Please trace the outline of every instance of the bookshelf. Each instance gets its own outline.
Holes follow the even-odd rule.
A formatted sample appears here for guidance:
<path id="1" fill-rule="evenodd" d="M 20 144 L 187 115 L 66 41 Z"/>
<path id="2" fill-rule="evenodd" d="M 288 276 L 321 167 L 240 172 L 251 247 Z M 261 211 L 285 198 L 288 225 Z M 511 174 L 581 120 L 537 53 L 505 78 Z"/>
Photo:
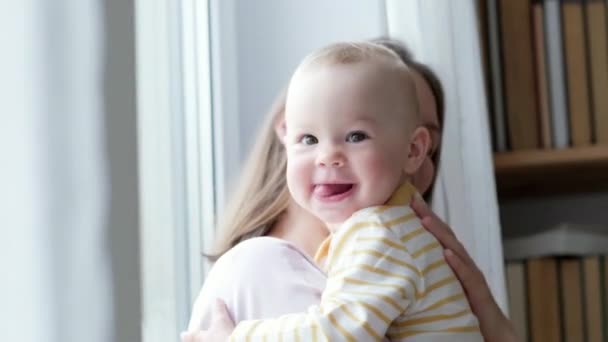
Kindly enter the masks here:
<path id="1" fill-rule="evenodd" d="M 564 149 L 525 150 L 504 152 L 495 152 L 494 157 L 494 163 L 498 195 L 502 198 L 510 198 L 524 196 L 542 196 L 578 192 L 608 191 L 608 145 L 592 145 L 585 147 L 575 147 Z"/>
<path id="2" fill-rule="evenodd" d="M 481 52 L 494 152 L 494 168 L 503 232 L 507 287 L 511 317 L 522 340 L 532 342 L 557 341 L 608 341 L 608 255 L 605 249 L 593 250 L 594 243 L 599 241 L 603 247 L 608 236 L 608 216 L 606 206 L 608 195 L 608 0 L 478 0 Z M 591 227 L 598 227 L 597 231 L 574 253 L 570 248 L 580 241 L 578 234 Z M 541 254 L 558 237 L 565 247 Z"/>

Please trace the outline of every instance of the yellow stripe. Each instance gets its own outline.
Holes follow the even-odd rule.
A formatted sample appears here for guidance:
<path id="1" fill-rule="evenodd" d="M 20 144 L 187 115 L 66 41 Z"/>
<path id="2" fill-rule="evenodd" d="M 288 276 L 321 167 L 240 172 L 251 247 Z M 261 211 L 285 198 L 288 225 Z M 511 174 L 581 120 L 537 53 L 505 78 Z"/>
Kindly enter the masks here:
<path id="1" fill-rule="evenodd" d="M 398 339 L 410 337 L 416 335 L 424 334 L 429 333 L 458 333 L 475 332 L 479 332 L 479 326 L 458 326 L 444 329 L 436 330 L 418 330 L 408 331 L 400 333 L 391 333 L 389 337 L 391 339 Z"/>
<path id="2" fill-rule="evenodd" d="M 368 310 L 372 312 L 381 320 L 385 323 L 387 327 L 389 326 L 391 322 L 390 318 L 385 315 L 377 308 L 370 304 L 363 302 L 359 302 L 358 304 L 364 307 Z"/>
<path id="3" fill-rule="evenodd" d="M 360 301 L 356 304 L 362 306 L 370 312 L 374 313 L 377 317 L 385 323 L 387 327 L 391 324 L 392 320 L 384 314 L 379 309 L 372 305 L 368 303 L 361 301 Z M 343 305 L 345 301 L 341 301 L 334 299 L 329 299 L 326 301 L 331 302 L 332 302 L 337 306 Z"/>
<path id="4" fill-rule="evenodd" d="M 294 341 L 299 342 L 301 341 L 300 331 L 299 330 L 299 325 L 298 327 L 297 323 L 296 321 L 293 329 L 294 333 Z"/>
<path id="5" fill-rule="evenodd" d="M 453 276 L 449 276 L 449 277 L 443 279 L 435 283 L 428 286 L 422 296 L 426 296 L 431 292 L 439 288 L 455 282 L 458 280 Z"/>
<path id="6" fill-rule="evenodd" d="M 261 320 L 258 320 L 251 323 L 245 334 L 246 338 L 246 342 L 252 341 L 251 340 L 251 336 L 255 330 L 262 322 Z"/>
<path id="7" fill-rule="evenodd" d="M 403 243 L 405 243 L 417 236 L 424 233 L 426 230 L 425 228 L 421 227 L 415 230 L 408 233 L 401 237 L 400 240 Z"/>
<path id="8" fill-rule="evenodd" d="M 334 241 L 335 248 L 333 250 L 333 255 L 340 255 L 342 249 L 344 245 L 356 231 L 366 228 L 375 227 L 383 227 L 385 226 L 378 222 L 359 222 L 349 227 L 344 227 L 341 229 L 345 229 L 345 233 L 339 236 L 341 237 L 336 241 Z"/>
<path id="9" fill-rule="evenodd" d="M 425 276 L 433 270 L 442 266 L 445 265 L 447 266 L 447 264 L 444 259 L 440 259 L 432 263 L 422 270 L 422 275 Z"/>
<path id="10" fill-rule="evenodd" d="M 363 285 L 373 287 L 386 287 L 396 289 L 401 295 L 404 299 L 406 296 L 406 292 L 403 286 L 391 284 L 378 283 L 374 283 L 362 280 L 346 277 L 348 278 L 344 278 L 345 282 L 357 285 Z"/>
<path id="11" fill-rule="evenodd" d="M 387 238 L 371 237 L 363 237 L 365 238 L 360 238 L 357 240 L 363 242 L 367 242 L 374 241 L 384 243 L 385 245 L 404 251 L 406 251 L 405 246 L 401 244 L 394 242 L 394 241 Z"/>
<path id="12" fill-rule="evenodd" d="M 417 287 L 414 281 L 409 277 L 394 273 L 368 265 L 364 264 L 357 265 L 353 265 L 343 269 L 331 273 L 329 277 L 330 279 L 334 279 L 339 278 L 337 274 L 342 273 L 350 269 L 356 269 L 363 270 L 380 275 L 387 277 L 395 278 L 410 283 L 414 289 L 417 294 L 418 292 Z"/>
<path id="13" fill-rule="evenodd" d="M 341 291 L 338 293 L 345 295 L 352 294 L 358 296 L 365 296 L 371 298 L 378 298 L 382 300 L 391 306 L 397 311 L 401 313 L 405 309 L 401 307 L 399 303 L 398 303 L 392 298 L 391 297 L 374 293 L 362 291 Z"/>
<path id="14" fill-rule="evenodd" d="M 312 320 L 312 327 L 311 325 L 313 336 L 313 341 L 317 341 L 319 336 L 323 336 L 322 340 L 325 341 L 329 341 L 329 338 L 326 333 L 323 329 L 319 324 L 319 323 L 314 320 Z M 332 302 L 337 303 L 335 300 L 331 299 L 327 299 L 327 302 Z M 323 308 L 321 308 L 321 312 L 324 312 Z"/>
<path id="15" fill-rule="evenodd" d="M 332 324 L 336 329 L 340 331 L 341 334 L 345 337 L 347 341 L 350 341 L 355 342 L 356 340 L 353 336 L 340 325 L 338 323 L 336 319 L 333 314 L 329 313 L 328 318 Z"/>
<path id="16" fill-rule="evenodd" d="M 463 293 L 455 295 L 451 296 L 450 296 L 436 302 L 425 309 L 418 312 L 421 313 L 431 311 L 451 302 L 455 302 L 462 299 L 466 299 L 464 293 Z"/>
<path id="17" fill-rule="evenodd" d="M 366 249 L 362 250 L 358 250 L 350 254 L 353 255 L 360 255 L 358 254 L 371 255 L 380 258 L 385 259 L 392 263 L 409 269 L 418 275 L 422 277 L 422 272 L 415 266 L 403 261 L 388 255 L 386 255 L 376 250 L 370 249 Z"/>
<path id="18" fill-rule="evenodd" d="M 413 258 L 417 258 L 421 255 L 431 250 L 442 246 L 437 242 L 436 241 L 431 243 L 430 243 L 413 253 L 412 252 L 412 256 Z"/>
<path id="19" fill-rule="evenodd" d="M 366 228 L 376 227 L 379 228 L 390 228 L 395 225 L 401 223 L 406 222 L 416 217 L 414 212 L 409 214 L 405 215 L 384 223 L 374 221 L 370 221 L 358 222 L 347 228 L 345 233 L 341 235 L 338 241 L 335 241 L 335 247 L 333 251 L 333 255 L 340 255 L 342 249 L 344 245 L 356 231 Z M 399 245 L 395 248 L 402 248 L 404 247 Z"/>
<path id="20" fill-rule="evenodd" d="M 394 206 L 390 206 L 386 205 L 384 206 L 380 206 L 373 210 L 373 213 L 378 214 L 384 213 L 386 211 L 390 209 L 396 207 Z"/>
<path id="21" fill-rule="evenodd" d="M 358 324 L 364 328 L 369 335 L 373 337 L 378 341 L 382 340 L 382 336 L 375 332 L 368 323 L 359 319 L 345 306 L 341 306 L 340 308 L 345 312 L 347 316 L 348 316 Z"/>
<path id="22" fill-rule="evenodd" d="M 315 263 L 316 261 L 319 265 L 320 264 L 322 259 L 326 257 L 327 257 L 332 238 L 331 234 L 323 241 L 321 245 L 317 250 L 314 257 Z"/>
<path id="23" fill-rule="evenodd" d="M 410 327 L 414 325 L 423 324 L 456 318 L 464 316 L 472 313 L 468 308 L 463 310 L 449 314 L 442 314 L 430 316 L 411 319 L 408 319 L 404 321 L 398 322 L 393 322 L 391 328 L 395 327 L 396 328 L 401 328 Z"/>
<path id="24" fill-rule="evenodd" d="M 391 227 L 399 224 L 403 224 L 412 220 L 416 218 L 416 214 L 414 212 L 404 215 L 392 220 L 384 222 L 385 226 L 390 228 Z"/>

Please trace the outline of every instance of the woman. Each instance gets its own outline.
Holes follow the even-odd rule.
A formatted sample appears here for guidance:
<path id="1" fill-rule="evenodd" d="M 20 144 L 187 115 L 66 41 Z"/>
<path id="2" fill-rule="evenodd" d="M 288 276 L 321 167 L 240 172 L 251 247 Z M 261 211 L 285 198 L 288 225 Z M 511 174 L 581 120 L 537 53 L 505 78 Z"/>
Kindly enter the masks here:
<path id="1" fill-rule="evenodd" d="M 224 234 L 219 241 L 217 258 L 221 256 L 208 277 L 194 306 L 188 334 L 183 335 L 183 341 L 197 341 L 208 337 L 197 330 L 209 327 L 214 296 L 221 298 L 227 303 L 234 320 L 274 317 L 288 313 L 304 311 L 309 306 L 318 302 L 324 285 L 324 274 L 314 263 L 311 258 L 328 233 L 322 224 L 291 201 L 285 182 L 286 159 L 280 139 L 284 134 L 283 112 L 285 99 L 283 93 L 275 105 L 244 171 L 244 178 L 219 230 Z M 479 319 L 482 332 L 487 341 L 516 341 L 511 324 L 502 313 L 493 298 L 482 274 L 448 227 L 444 224 L 420 201 L 412 204 L 422 219 L 423 223 L 446 247 L 446 259 L 460 279 L 468 295 L 473 310 Z M 413 180 L 420 193 L 427 194 L 434 182 L 440 142 L 443 107 L 443 94 L 437 77 L 425 66 L 414 61 L 403 45 L 393 40 L 381 39 L 376 42 L 394 50 L 414 71 L 423 122 L 433 131 L 433 147 L 425 163 Z M 220 310 L 214 319 L 221 324 L 231 324 L 230 319 Z"/>

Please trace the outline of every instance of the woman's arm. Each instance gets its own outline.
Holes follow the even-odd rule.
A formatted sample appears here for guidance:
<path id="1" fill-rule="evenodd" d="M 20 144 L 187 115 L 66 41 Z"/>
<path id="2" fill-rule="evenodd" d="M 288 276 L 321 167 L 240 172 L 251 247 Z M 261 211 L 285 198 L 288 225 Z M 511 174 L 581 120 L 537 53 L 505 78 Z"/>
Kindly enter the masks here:
<path id="1" fill-rule="evenodd" d="M 444 247 L 446 260 L 458 277 L 464 288 L 473 311 L 478 318 L 482 334 L 487 342 L 515 342 L 519 339 L 511 322 L 504 314 L 493 297 L 483 274 L 453 232 L 451 228 L 434 214 L 423 201 L 414 199 L 411 205 L 421 220 L 424 227 L 436 237 Z"/>

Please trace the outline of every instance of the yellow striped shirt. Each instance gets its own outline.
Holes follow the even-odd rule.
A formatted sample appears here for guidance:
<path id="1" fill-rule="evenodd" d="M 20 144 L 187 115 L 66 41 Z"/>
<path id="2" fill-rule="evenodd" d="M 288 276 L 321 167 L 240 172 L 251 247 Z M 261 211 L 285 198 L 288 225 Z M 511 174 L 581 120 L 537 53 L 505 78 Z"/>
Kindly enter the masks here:
<path id="1" fill-rule="evenodd" d="M 411 184 L 407 183 L 399 188 L 385 206 L 371 207 L 359 211 L 346 221 L 341 228 L 320 247 L 315 258 L 318 262 L 324 259 L 328 277 L 327 284 L 319 305 L 309 308 L 308 312 L 286 315 L 276 319 L 240 321 L 231 336 L 230 341 L 287 341 L 291 340 L 312 341 L 381 341 L 386 337 L 393 341 L 483 341 L 476 318 L 471 311 L 461 286 L 451 269 L 444 261 L 442 247 L 434 237 L 426 231 L 412 209 L 408 205 L 416 192 Z"/>

